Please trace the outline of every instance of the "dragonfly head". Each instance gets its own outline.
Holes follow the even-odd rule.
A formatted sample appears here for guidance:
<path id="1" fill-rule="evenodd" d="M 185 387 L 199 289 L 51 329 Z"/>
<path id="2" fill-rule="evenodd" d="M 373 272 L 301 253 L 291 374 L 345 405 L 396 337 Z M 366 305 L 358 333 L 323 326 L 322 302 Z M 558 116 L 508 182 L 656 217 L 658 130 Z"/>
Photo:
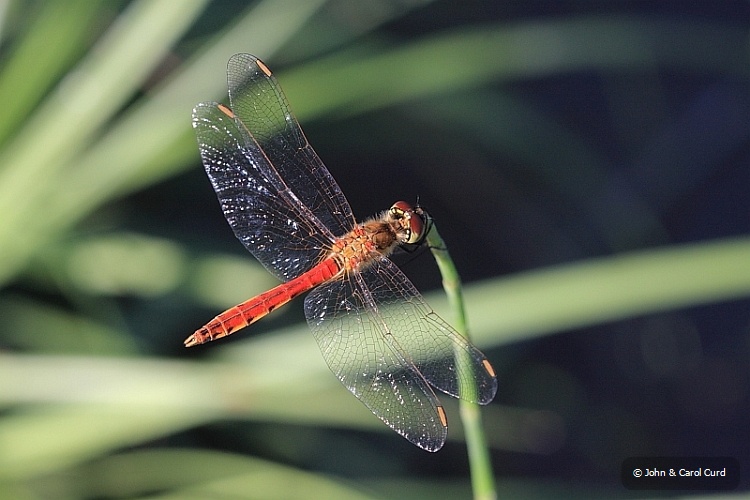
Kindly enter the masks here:
<path id="1" fill-rule="evenodd" d="M 429 230 L 429 218 L 425 212 L 419 207 L 415 208 L 405 201 L 398 201 L 392 205 L 388 212 L 390 218 L 400 226 L 402 235 L 401 244 L 420 244 Z"/>

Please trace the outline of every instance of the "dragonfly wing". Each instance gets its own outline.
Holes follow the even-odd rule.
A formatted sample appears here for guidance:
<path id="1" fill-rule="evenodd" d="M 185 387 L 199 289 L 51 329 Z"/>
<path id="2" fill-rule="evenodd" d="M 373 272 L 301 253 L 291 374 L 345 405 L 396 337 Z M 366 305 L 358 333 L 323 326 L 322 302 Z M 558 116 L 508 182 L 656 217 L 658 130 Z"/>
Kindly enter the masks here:
<path id="1" fill-rule="evenodd" d="M 362 273 L 362 277 L 383 319 L 387 324 L 394 339 L 430 384 L 446 394 L 479 404 L 488 404 L 494 397 L 497 390 L 497 380 L 493 369 L 485 355 L 462 336 L 430 308 L 407 277 L 389 259 L 382 259 Z"/>
<path id="2" fill-rule="evenodd" d="M 444 443 L 448 432 L 441 404 L 419 370 L 407 358 L 403 350 L 382 320 L 368 293 L 362 274 L 354 273 L 346 279 L 332 281 L 315 288 L 305 299 L 305 310 L 308 323 L 328 365 L 344 386 L 369 408 L 377 417 L 412 443 L 428 451 L 437 451 Z"/>
<path id="3" fill-rule="evenodd" d="M 291 279 L 306 271 L 316 263 L 323 249 L 329 247 L 334 237 L 313 214 L 304 211 L 302 206 L 263 153 L 262 149 L 248 134 L 242 122 L 226 113 L 215 103 L 201 103 L 193 111 L 192 124 L 197 136 L 203 164 L 219 199 L 224 214 L 236 235 L 245 246 L 269 271 L 283 281 Z"/>
<path id="4" fill-rule="evenodd" d="M 227 69 L 229 94 L 232 109 L 252 137 L 255 148 L 248 147 L 250 154 L 263 156 L 301 202 L 301 206 L 310 211 L 322 224 L 322 228 L 332 231 L 335 236 L 341 236 L 353 228 L 355 221 L 350 206 L 343 193 L 323 163 L 308 142 L 298 122 L 292 113 L 286 97 L 276 79 L 259 59 L 249 54 L 236 54 L 230 58 Z"/>
<path id="5" fill-rule="evenodd" d="M 405 360 L 414 366 L 432 386 L 452 396 L 481 404 L 488 404 L 494 397 L 497 390 L 497 380 L 494 371 L 485 355 L 436 314 L 426 303 L 411 282 L 389 259 L 380 258 L 359 274 L 358 283 L 362 283 L 353 293 L 360 298 L 352 304 L 333 302 L 328 305 L 324 315 L 312 318 L 313 322 L 322 323 L 331 321 L 338 324 L 333 330 L 340 331 L 338 316 L 356 317 L 356 322 L 349 318 L 346 324 L 354 324 L 379 321 L 377 325 L 364 329 L 365 341 L 370 344 L 377 333 L 388 332 L 389 342 L 397 348 Z"/>

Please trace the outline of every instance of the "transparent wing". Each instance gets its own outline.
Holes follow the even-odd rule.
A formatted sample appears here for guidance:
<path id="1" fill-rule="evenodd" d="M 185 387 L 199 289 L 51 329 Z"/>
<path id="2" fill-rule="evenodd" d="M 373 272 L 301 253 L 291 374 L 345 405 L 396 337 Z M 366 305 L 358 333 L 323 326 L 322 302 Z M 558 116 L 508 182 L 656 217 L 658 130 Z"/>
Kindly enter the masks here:
<path id="1" fill-rule="evenodd" d="M 328 247 L 333 239 L 329 231 L 321 231 L 319 227 L 320 222 L 301 212 L 297 202 L 273 169 L 261 156 L 248 154 L 248 137 L 236 120 L 223 112 L 216 103 L 201 103 L 193 111 L 193 126 L 197 135 L 203 164 L 219 199 L 224 215 L 238 238 L 253 255 L 273 274 L 285 282 L 308 270 L 317 260 L 324 248 Z"/>
<path id="2" fill-rule="evenodd" d="M 380 313 L 382 320 L 387 323 L 395 339 L 430 384 L 444 393 L 475 403 L 484 404 L 490 403 L 496 394 L 497 384 L 495 373 L 485 355 L 457 332 L 431 309 L 407 277 L 389 259 L 383 259 L 362 273 L 362 277 Z M 458 357 L 463 358 L 461 363 L 456 362 Z"/>
<path id="3" fill-rule="evenodd" d="M 440 403 L 427 382 L 414 365 L 407 360 L 403 351 L 373 308 L 366 305 L 366 299 L 363 295 L 364 285 L 360 274 L 353 274 L 350 279 L 333 281 L 319 286 L 308 295 L 305 301 L 305 312 L 314 336 L 329 367 L 340 380 L 345 387 L 386 424 L 414 444 L 429 451 L 437 451 L 444 444 L 447 434 L 447 428 L 439 414 Z"/>
<path id="4" fill-rule="evenodd" d="M 251 54 L 236 54 L 229 59 L 227 70 L 230 103 L 233 110 L 260 148 L 262 153 L 301 202 L 322 224 L 336 236 L 340 236 L 353 229 L 355 221 L 349 204 L 336 182 L 308 142 L 298 122 L 292 113 L 286 98 L 277 80 L 260 60 Z"/>
<path id="5" fill-rule="evenodd" d="M 219 199 L 223 212 L 236 235 L 249 251 L 273 274 L 285 282 L 309 270 L 335 238 L 351 230 L 355 223 L 350 207 L 342 192 L 306 139 L 298 123 L 292 114 L 277 81 L 258 59 L 245 53 L 231 57 L 228 66 L 229 97 L 234 108 L 230 113 L 215 103 L 201 103 L 193 111 L 193 122 L 204 166 Z"/>
<path id="6" fill-rule="evenodd" d="M 484 355 L 455 331 L 429 308 L 404 274 L 389 259 L 381 258 L 361 273 L 352 273 L 347 278 L 322 285 L 309 294 L 305 302 L 306 317 L 328 365 L 346 387 L 386 424 L 418 446 L 433 451 L 439 449 L 445 440 L 446 429 L 438 408 L 440 404 L 427 383 L 450 395 L 485 404 L 492 400 L 497 388 L 496 378 Z M 455 361 L 457 356 L 462 356 L 466 362 L 459 365 Z M 470 389 L 461 393 L 461 384 Z"/>

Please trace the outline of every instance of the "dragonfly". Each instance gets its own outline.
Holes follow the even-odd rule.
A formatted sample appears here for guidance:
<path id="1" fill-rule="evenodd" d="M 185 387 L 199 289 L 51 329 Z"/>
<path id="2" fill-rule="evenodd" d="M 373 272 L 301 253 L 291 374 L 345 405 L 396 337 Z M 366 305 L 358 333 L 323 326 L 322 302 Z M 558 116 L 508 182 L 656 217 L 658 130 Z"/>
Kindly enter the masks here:
<path id="1" fill-rule="evenodd" d="M 281 284 L 218 315 L 184 341 L 188 348 L 227 336 L 251 324 L 307 291 L 304 305 L 306 319 L 326 363 L 342 384 L 385 424 L 423 450 L 438 451 L 447 438 L 447 416 L 434 390 L 484 405 L 494 398 L 497 388 L 496 373 L 485 355 L 457 332 L 427 305 L 418 290 L 388 257 L 396 248 L 423 243 L 431 222 L 425 211 L 401 200 L 374 218 L 358 224 L 342 191 L 307 140 L 276 78 L 262 61 L 249 53 L 231 56 L 227 69 L 230 107 L 214 102 L 199 103 L 193 110 L 192 125 L 196 133 L 202 161 L 225 216 L 238 239 Z M 469 392 L 459 387 L 473 387 Z"/>

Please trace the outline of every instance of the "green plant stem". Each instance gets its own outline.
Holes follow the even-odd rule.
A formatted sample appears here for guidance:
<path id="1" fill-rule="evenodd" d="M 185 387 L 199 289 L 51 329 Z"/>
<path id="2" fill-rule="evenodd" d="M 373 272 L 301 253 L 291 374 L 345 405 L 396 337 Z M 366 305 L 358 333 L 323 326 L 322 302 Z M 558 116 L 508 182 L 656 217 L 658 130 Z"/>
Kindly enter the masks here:
<path id="1" fill-rule="evenodd" d="M 496 498 L 496 490 L 487 443 L 482 425 L 480 412 L 477 404 L 461 399 L 459 403 L 460 407 L 460 414 L 466 438 L 474 499 L 491 499 Z M 427 242 L 440 270 L 444 289 L 455 317 L 454 326 L 460 334 L 469 339 L 467 324 L 460 278 L 444 242 L 436 228 L 433 224 L 427 236 Z M 476 387 L 465 387 L 462 383 L 459 388 L 461 395 L 476 392 Z M 458 364 L 471 362 L 459 353 L 455 359 Z"/>

